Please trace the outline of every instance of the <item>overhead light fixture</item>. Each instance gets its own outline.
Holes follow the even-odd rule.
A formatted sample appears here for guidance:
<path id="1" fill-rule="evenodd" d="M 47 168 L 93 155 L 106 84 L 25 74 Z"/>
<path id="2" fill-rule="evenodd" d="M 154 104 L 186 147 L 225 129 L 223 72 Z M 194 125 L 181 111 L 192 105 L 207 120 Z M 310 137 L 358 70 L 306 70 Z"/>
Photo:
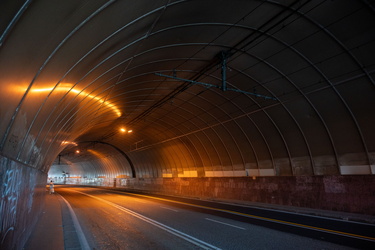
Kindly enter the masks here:
<path id="1" fill-rule="evenodd" d="M 128 130 L 124 128 L 120 128 L 120 131 L 123 133 L 131 133 L 134 131 L 130 129 L 131 130 Z"/>
<path id="2" fill-rule="evenodd" d="M 75 146 L 77 146 L 77 143 L 69 141 L 62 141 L 61 144 L 64 145 L 71 144 Z"/>
<path id="3" fill-rule="evenodd" d="M 42 88 L 34 88 L 30 91 L 33 92 L 42 92 L 59 91 L 78 94 L 76 95 L 86 97 L 92 99 L 104 105 L 113 110 L 113 111 L 119 118 L 122 114 L 121 111 L 113 104 L 108 101 L 105 100 L 105 98 L 100 97 L 93 95 L 81 90 L 75 89 L 73 88 L 73 84 L 66 83 L 62 83 L 57 86 L 58 87 Z"/>

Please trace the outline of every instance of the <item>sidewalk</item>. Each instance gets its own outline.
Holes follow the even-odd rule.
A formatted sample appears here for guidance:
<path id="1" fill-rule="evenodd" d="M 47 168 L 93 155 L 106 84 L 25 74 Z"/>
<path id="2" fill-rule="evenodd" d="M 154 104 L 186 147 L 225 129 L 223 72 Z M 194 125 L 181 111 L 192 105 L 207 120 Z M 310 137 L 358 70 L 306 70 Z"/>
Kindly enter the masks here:
<path id="1" fill-rule="evenodd" d="M 74 212 L 71 210 L 70 206 L 64 198 L 55 192 L 55 194 L 46 194 L 46 204 L 41 216 L 23 249 L 26 250 L 72 250 L 89 249 L 88 244 L 84 245 L 86 247 L 82 247 L 76 229 L 75 221 L 77 223 Z"/>
<path id="2" fill-rule="evenodd" d="M 29 238 L 24 247 L 25 250 L 45 250 L 49 249 L 60 250 L 64 250 L 64 231 L 62 219 L 62 212 L 61 205 L 59 199 L 59 195 L 55 193 L 51 195 L 49 194 L 46 195 L 46 202 L 45 207 L 39 220 L 37 224 Z"/>

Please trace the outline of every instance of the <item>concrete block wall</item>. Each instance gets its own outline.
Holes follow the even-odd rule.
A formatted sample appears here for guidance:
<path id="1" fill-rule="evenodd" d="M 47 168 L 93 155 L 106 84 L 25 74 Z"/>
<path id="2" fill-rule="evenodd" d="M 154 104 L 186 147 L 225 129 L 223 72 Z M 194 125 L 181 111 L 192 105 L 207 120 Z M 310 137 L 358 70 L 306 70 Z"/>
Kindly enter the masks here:
<path id="1" fill-rule="evenodd" d="M 147 178 L 121 179 L 116 179 L 116 186 L 131 189 L 164 194 L 206 199 L 246 201 L 290 206 L 346 212 L 363 214 L 368 215 L 375 215 L 375 179 L 373 175 L 349 176 L 308 176 L 266 177 L 215 177 L 209 178 L 205 177 L 193 178 L 163 178 L 151 179 Z"/>
<path id="2" fill-rule="evenodd" d="M 7 158 L 0 155 L 0 194 L 1 198 L 0 203 L 0 249 L 22 249 L 27 240 L 41 213 L 44 206 L 45 202 L 47 174 L 16 161 Z"/>

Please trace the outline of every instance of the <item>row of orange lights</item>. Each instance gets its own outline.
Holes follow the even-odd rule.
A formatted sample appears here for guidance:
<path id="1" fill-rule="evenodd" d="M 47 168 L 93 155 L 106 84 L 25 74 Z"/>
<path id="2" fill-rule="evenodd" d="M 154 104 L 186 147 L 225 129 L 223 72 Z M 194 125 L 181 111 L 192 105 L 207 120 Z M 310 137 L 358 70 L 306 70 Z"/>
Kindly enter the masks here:
<path id="1" fill-rule="evenodd" d="M 128 130 L 124 128 L 120 128 L 120 131 L 123 133 L 131 133 L 134 131 L 132 130 Z M 80 153 L 80 150 L 78 150 L 74 151 L 78 154 Z M 74 144 L 77 146 L 77 144 L 75 143 L 71 143 Z"/>
<path id="2" fill-rule="evenodd" d="M 128 130 L 124 128 L 120 128 L 120 131 L 123 133 L 132 133 L 133 131 L 132 130 Z"/>
<path id="3" fill-rule="evenodd" d="M 113 110 L 119 118 L 122 114 L 121 111 L 113 104 L 108 101 L 105 100 L 105 98 L 99 97 L 88 93 L 81 90 L 75 89 L 73 88 L 74 84 L 64 83 L 60 83 L 59 86 L 55 87 L 45 88 L 35 88 L 30 91 L 33 92 L 46 92 L 55 91 L 55 92 L 59 91 L 78 94 L 76 95 L 81 96 L 85 96 L 88 98 L 92 99 L 101 103 Z"/>

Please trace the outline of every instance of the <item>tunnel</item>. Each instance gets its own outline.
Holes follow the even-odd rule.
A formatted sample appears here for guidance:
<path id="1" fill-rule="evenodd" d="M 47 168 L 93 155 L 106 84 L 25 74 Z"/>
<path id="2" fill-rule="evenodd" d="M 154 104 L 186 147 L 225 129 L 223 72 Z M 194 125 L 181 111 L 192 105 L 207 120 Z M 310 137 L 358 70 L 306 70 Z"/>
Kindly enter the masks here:
<path id="1" fill-rule="evenodd" d="M 18 248 L 23 246 L 38 220 L 45 202 L 45 187 L 48 182 L 121 188 L 151 193 L 216 200 L 252 201 L 261 203 L 375 215 L 375 131 L 375 6 L 372 1 L 290 0 L 204 0 L 159 0 L 149 1 L 103 0 L 93 1 L 7 0 L 0 2 L 0 180 L 1 205 L 0 246 Z"/>

